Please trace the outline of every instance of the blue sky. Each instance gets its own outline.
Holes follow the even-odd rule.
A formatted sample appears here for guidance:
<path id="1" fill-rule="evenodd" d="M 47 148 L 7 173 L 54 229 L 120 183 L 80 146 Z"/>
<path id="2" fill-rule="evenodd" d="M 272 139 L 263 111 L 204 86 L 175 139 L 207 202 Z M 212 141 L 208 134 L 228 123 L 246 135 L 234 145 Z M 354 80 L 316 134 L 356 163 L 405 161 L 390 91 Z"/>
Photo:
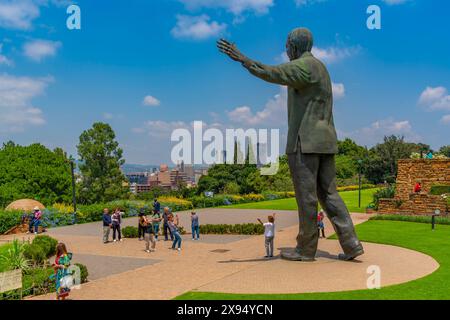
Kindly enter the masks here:
<path id="1" fill-rule="evenodd" d="M 315 54 L 328 65 L 335 87 L 335 122 L 340 138 L 349 137 L 364 145 L 372 146 L 388 134 L 404 135 L 408 140 L 425 142 L 436 148 L 450 143 L 450 38 L 447 20 L 450 4 L 445 0 L 191 0 L 76 1 L 81 9 L 82 30 L 68 30 L 66 26 L 66 8 L 72 2 L 64 0 L 0 0 L 0 142 L 11 140 L 21 144 L 40 142 L 52 148 L 61 147 L 75 156 L 79 134 L 97 121 L 109 122 L 116 132 L 127 162 L 143 164 L 169 162 L 171 149 L 170 134 L 175 128 L 190 127 L 194 120 L 203 120 L 209 127 L 230 128 L 235 127 L 280 128 L 282 133 L 286 131 L 286 94 L 284 88 L 268 84 L 252 77 L 241 67 L 219 54 L 214 41 L 222 36 L 236 42 L 242 51 L 254 59 L 270 64 L 282 63 L 286 35 L 293 27 L 304 26 L 310 28 L 315 36 Z M 382 30 L 369 30 L 366 26 L 366 9 L 371 4 L 380 5 L 382 15 Z"/>

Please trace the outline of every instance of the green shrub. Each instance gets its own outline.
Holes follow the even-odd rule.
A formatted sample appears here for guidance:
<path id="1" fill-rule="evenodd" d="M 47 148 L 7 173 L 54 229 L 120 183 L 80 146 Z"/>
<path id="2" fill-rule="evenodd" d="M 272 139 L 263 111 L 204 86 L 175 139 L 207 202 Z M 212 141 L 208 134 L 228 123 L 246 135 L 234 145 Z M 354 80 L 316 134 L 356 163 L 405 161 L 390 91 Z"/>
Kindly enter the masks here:
<path id="1" fill-rule="evenodd" d="M 374 193 L 373 198 L 373 206 L 375 210 L 378 210 L 379 206 L 379 203 L 380 199 L 390 199 L 395 197 L 395 195 L 396 189 L 394 185 L 390 185 L 390 186 L 381 189 Z"/>
<path id="2" fill-rule="evenodd" d="M 129 226 L 124 228 L 121 230 L 124 238 L 137 238 L 138 236 L 138 229 L 137 227 Z"/>
<path id="3" fill-rule="evenodd" d="M 38 265 L 42 265 L 45 261 L 47 257 L 43 247 L 33 244 L 27 244 L 25 245 L 24 246 L 24 256 L 32 262 L 35 266 Z"/>
<path id="4" fill-rule="evenodd" d="M 75 263 L 75 266 L 79 267 L 80 271 L 80 279 L 81 283 L 86 283 L 88 281 L 88 277 L 89 275 L 87 267 L 84 265 L 79 263 Z"/>
<path id="5" fill-rule="evenodd" d="M 12 228 L 19 225 L 21 223 L 21 219 L 23 212 L 17 211 L 4 211 L 0 210 L 0 234 L 3 234 Z"/>
<path id="6" fill-rule="evenodd" d="M 56 289 L 55 282 L 49 279 L 50 275 L 54 274 L 54 269 L 50 267 L 46 268 L 37 268 L 31 269 L 23 275 L 22 282 L 22 296 L 25 297 L 32 295 L 39 295 L 54 292 Z M 20 300 L 20 289 L 0 294 L 0 300 Z"/>
<path id="7" fill-rule="evenodd" d="M 431 195 L 437 195 L 450 194 L 450 185 L 435 185 L 431 187 L 430 192 Z"/>
<path id="8" fill-rule="evenodd" d="M 56 248 L 58 244 L 57 240 L 49 236 L 45 235 L 38 235 L 40 236 L 36 236 L 32 242 L 32 245 L 41 247 L 42 248 L 46 258 L 50 258 L 56 254 Z"/>
<path id="9" fill-rule="evenodd" d="M 251 223 L 249 224 L 242 224 L 230 225 L 224 224 L 210 225 L 212 224 L 204 225 L 200 225 L 200 234 L 227 234 L 250 235 L 259 235 L 264 233 L 264 226 L 260 224 L 255 224 Z"/>

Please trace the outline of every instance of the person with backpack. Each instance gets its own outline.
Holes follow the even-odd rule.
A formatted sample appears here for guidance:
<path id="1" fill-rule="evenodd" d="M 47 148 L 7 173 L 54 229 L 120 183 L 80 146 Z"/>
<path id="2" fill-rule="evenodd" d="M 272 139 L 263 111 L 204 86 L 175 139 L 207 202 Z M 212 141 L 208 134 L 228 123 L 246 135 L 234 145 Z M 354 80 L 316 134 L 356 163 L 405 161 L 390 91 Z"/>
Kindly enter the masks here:
<path id="1" fill-rule="evenodd" d="M 138 217 L 138 237 L 139 241 L 145 240 L 144 239 L 144 234 L 145 236 L 144 229 L 145 228 L 143 224 L 145 216 L 146 216 L 146 212 L 144 208 L 141 208 Z"/>
<path id="2" fill-rule="evenodd" d="M 165 207 L 163 213 L 163 231 L 165 239 L 165 241 L 168 241 L 168 234 L 170 234 L 170 237 L 173 242 L 174 239 L 173 234 L 170 227 L 169 226 L 169 218 L 171 214 L 171 213 L 168 207 Z"/>
<path id="3" fill-rule="evenodd" d="M 160 223 L 162 220 L 162 219 L 161 215 L 159 211 L 154 210 L 153 212 L 152 219 L 154 233 L 156 241 L 158 241 L 159 230 L 160 228 Z"/>
<path id="4" fill-rule="evenodd" d="M 151 220 L 145 216 L 144 216 L 142 220 L 142 222 L 144 233 L 144 238 L 146 246 L 145 249 L 146 252 L 149 253 L 156 251 L 156 243 L 154 235 L 154 231 L 152 223 L 152 220 Z M 151 243 L 151 248 L 150 246 Z"/>

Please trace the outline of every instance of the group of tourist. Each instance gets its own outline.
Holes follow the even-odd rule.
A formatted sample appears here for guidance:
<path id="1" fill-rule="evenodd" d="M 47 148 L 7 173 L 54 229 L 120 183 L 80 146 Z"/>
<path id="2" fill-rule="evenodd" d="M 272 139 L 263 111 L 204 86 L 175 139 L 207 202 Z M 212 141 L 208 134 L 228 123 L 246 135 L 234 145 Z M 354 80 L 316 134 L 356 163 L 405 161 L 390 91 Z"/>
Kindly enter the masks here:
<path id="1" fill-rule="evenodd" d="M 162 229 L 165 242 L 169 240 L 169 236 L 172 243 L 171 249 L 181 251 L 181 246 L 182 240 L 180 227 L 180 223 L 178 215 L 172 213 L 168 207 L 164 208 L 161 215 L 161 206 L 156 198 L 153 203 L 153 209 L 150 216 L 145 208 L 141 208 L 138 215 L 138 241 L 145 241 L 145 251 L 149 253 L 156 251 L 156 242 L 159 241 L 160 223 L 164 224 Z M 121 226 L 123 214 L 124 214 L 120 208 L 117 208 L 111 216 L 109 209 L 105 208 L 103 212 L 103 243 L 109 243 L 110 231 L 113 230 L 113 242 L 122 241 Z M 192 240 L 200 240 L 200 229 L 199 218 L 196 212 L 191 212 L 191 220 Z"/>
<path id="2" fill-rule="evenodd" d="M 102 216 L 103 224 L 103 242 L 108 244 L 109 240 L 110 231 L 113 230 L 113 242 L 119 241 L 122 242 L 121 226 L 123 213 L 119 207 L 115 209 L 112 215 L 110 213 L 108 208 L 103 209 L 103 218 Z"/>

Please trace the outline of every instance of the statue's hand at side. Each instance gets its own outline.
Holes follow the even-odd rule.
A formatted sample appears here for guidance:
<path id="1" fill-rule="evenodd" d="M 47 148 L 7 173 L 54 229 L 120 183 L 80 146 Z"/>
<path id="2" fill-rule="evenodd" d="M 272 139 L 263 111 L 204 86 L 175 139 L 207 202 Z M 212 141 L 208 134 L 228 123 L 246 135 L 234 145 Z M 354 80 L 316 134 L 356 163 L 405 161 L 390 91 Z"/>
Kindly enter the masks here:
<path id="1" fill-rule="evenodd" d="M 237 61 L 242 63 L 246 61 L 247 57 L 241 53 L 235 44 L 228 41 L 224 39 L 222 39 L 217 42 L 217 46 L 220 51 L 221 52 L 229 56 L 232 60 Z"/>

